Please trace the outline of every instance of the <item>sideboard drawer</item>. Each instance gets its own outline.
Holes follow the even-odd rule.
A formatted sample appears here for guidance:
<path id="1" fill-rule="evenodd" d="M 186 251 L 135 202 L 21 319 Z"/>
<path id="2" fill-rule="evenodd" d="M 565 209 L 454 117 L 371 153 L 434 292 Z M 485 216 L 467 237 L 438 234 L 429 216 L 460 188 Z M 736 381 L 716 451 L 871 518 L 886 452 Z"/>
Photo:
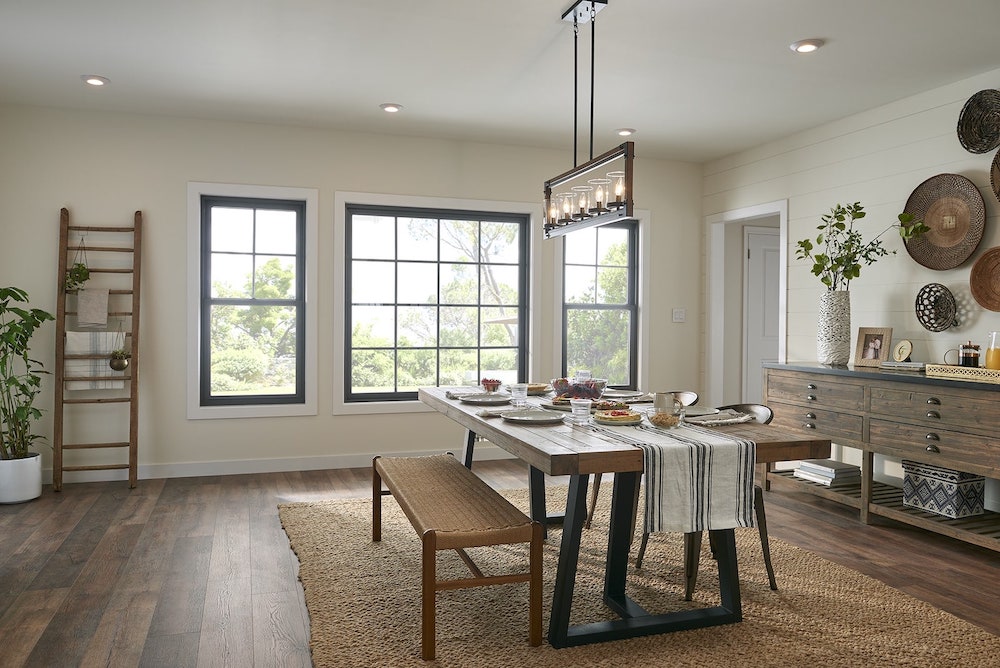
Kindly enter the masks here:
<path id="1" fill-rule="evenodd" d="M 918 421 L 932 427 L 938 423 L 943 427 L 962 431 L 971 430 L 984 430 L 990 432 L 1000 430 L 1000 408 L 995 400 L 979 398 L 944 392 L 935 392 L 933 388 L 888 387 L 872 386 L 870 396 L 870 412 L 907 421 Z"/>
<path id="2" fill-rule="evenodd" d="M 813 375 L 797 374 L 782 374 L 771 372 L 767 376 L 767 401 L 781 400 L 832 409 L 842 409 L 859 411 L 864 409 L 864 385 L 859 383 L 837 382 Z"/>
<path id="3" fill-rule="evenodd" d="M 846 439 L 860 442 L 863 438 L 863 418 L 859 415 L 853 415 L 824 410 L 815 407 L 790 404 L 782 402 L 770 402 L 774 417 L 771 423 L 776 426 L 801 432 L 813 433 L 821 437 L 829 438 L 834 441 Z"/>
<path id="4" fill-rule="evenodd" d="M 1000 475 L 1000 445 L 995 438 L 975 435 L 920 425 L 910 424 L 872 418 L 869 427 L 869 443 L 873 450 L 885 454 L 993 477 Z"/>

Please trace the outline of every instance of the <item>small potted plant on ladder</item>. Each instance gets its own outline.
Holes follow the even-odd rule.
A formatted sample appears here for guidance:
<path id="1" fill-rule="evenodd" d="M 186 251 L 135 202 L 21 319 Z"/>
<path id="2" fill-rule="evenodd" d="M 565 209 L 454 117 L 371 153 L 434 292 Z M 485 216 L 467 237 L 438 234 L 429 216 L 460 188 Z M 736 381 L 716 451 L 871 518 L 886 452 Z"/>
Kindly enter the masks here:
<path id="1" fill-rule="evenodd" d="M 41 390 L 41 374 L 45 373 L 40 362 L 30 358 L 30 338 L 45 321 L 54 319 L 52 315 L 42 310 L 28 307 L 28 296 L 25 291 L 15 287 L 0 288 L 0 503 L 19 503 L 41 496 L 41 456 L 29 449 L 41 435 L 32 433 L 32 423 L 41 417 L 41 411 L 32 404 Z"/>

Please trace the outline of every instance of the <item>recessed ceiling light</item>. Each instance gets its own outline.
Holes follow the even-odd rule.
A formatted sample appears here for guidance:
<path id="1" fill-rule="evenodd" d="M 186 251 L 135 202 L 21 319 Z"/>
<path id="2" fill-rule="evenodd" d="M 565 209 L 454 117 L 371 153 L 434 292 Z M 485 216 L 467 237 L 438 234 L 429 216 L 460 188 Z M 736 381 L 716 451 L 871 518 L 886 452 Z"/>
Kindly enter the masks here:
<path id="1" fill-rule="evenodd" d="M 399 111 L 403 108 L 401 104 L 395 103 L 384 103 L 379 105 L 381 109 L 389 113 L 395 113 Z"/>
<path id="2" fill-rule="evenodd" d="M 636 130 L 632 128 L 620 128 L 614 131 L 620 136 L 625 137 L 635 134 Z"/>
<path id="3" fill-rule="evenodd" d="M 104 86 L 110 83 L 109 79 L 105 77 L 97 75 L 81 75 L 81 79 L 87 84 L 95 87 L 99 87 Z"/>
<path id="4" fill-rule="evenodd" d="M 809 53 L 817 50 L 824 45 L 825 40 L 817 38 L 810 39 L 800 40 L 789 45 L 791 50 L 797 53 Z"/>

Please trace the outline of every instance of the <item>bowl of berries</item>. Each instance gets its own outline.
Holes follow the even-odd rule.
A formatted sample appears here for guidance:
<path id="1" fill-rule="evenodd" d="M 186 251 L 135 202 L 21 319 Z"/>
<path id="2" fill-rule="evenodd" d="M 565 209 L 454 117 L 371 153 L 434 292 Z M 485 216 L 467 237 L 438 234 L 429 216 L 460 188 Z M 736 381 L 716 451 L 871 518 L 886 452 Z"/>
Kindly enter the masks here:
<path id="1" fill-rule="evenodd" d="M 485 391 L 490 394 L 497 392 L 501 384 L 501 381 L 497 379 L 483 378 L 480 382 Z"/>
<path id="2" fill-rule="evenodd" d="M 590 378 L 583 380 L 577 380 L 565 378 L 551 379 L 551 385 L 555 393 L 557 398 L 563 398 L 570 399 L 574 398 L 595 400 L 601 398 L 607 386 L 607 379 L 600 379 Z"/>

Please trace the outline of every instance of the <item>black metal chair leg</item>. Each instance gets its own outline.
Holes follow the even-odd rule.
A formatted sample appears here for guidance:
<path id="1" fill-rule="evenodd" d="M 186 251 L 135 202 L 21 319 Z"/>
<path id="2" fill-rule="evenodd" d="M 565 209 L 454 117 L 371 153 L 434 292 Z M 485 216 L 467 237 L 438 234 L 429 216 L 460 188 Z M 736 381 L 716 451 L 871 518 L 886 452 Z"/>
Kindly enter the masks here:
<path id="1" fill-rule="evenodd" d="M 755 485 L 754 493 L 755 511 L 756 519 L 760 536 L 762 551 L 771 590 L 778 590 L 777 586 L 770 554 L 762 489 L 761 485 Z"/>
<path id="2" fill-rule="evenodd" d="M 702 541 L 702 532 L 698 532 L 684 533 L 684 556 L 685 578 L 685 601 L 691 601 L 694 589 L 696 585 L 700 560 L 700 553 Z M 710 534 L 710 543 L 712 543 L 712 537 Z"/>
<path id="3" fill-rule="evenodd" d="M 463 450 L 463 463 L 465 467 L 471 470 L 472 466 L 475 443 L 477 438 L 477 434 L 471 430 L 467 430 L 466 439 Z"/>
<path id="4" fill-rule="evenodd" d="M 642 563 L 647 546 L 648 540 L 650 533 L 643 532 L 639 550 L 637 554 L 636 563 L 636 569 L 642 569 Z"/>
<path id="5" fill-rule="evenodd" d="M 602 474 L 599 473 L 594 475 L 592 494 L 586 520 L 584 526 L 585 529 L 590 529 L 595 510 L 601 483 Z"/>

